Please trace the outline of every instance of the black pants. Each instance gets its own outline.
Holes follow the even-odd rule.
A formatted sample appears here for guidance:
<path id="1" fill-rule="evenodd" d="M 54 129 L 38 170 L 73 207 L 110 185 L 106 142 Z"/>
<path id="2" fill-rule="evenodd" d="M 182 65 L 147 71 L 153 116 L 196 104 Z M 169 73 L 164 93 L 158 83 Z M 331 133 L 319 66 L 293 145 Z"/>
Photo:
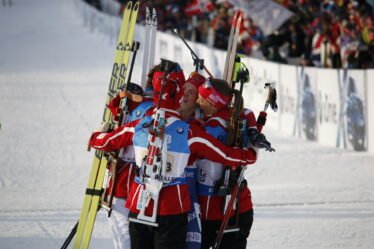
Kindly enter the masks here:
<path id="1" fill-rule="evenodd" d="M 227 233 L 223 235 L 219 249 L 233 249 L 231 248 L 240 249 L 245 249 L 247 244 L 247 237 L 249 236 L 253 221 L 253 210 L 251 210 L 246 212 L 239 215 L 239 225 L 240 231 L 236 232 Z M 217 231 L 218 231 L 220 227 L 221 221 L 202 221 L 202 245 L 201 249 L 209 249 L 213 244 L 215 240 L 217 235 Z M 229 221 L 229 225 L 234 221 L 235 217 L 231 217 Z"/>
<path id="2" fill-rule="evenodd" d="M 158 227 L 154 227 L 134 222 L 130 222 L 129 227 L 130 236 L 131 240 L 131 249 L 185 249 L 185 245 L 187 230 L 187 213 L 179 215 L 158 216 L 157 221 L 159 225 Z M 135 218 L 137 215 L 133 213 L 130 213 L 129 216 Z"/>

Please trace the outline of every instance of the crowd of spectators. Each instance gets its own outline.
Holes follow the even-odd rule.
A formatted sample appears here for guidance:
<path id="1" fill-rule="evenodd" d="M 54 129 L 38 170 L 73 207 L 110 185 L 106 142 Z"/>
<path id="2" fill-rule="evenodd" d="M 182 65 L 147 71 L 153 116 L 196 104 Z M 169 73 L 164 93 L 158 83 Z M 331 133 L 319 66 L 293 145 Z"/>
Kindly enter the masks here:
<path id="1" fill-rule="evenodd" d="M 300 64 L 307 66 L 334 68 L 374 68 L 374 26 L 373 7 L 366 0 L 274 0 L 288 9 L 295 14 L 278 29 L 268 36 L 264 36 L 260 28 L 256 25 L 256 21 L 247 16 L 242 20 L 238 48 L 238 52 L 251 56 L 281 63 Z M 144 0 L 142 4 L 156 8 L 158 17 L 158 30 L 168 31 L 176 28 L 188 39 L 221 49 L 226 50 L 232 21 L 236 8 L 227 0 L 218 0 L 212 1 L 200 0 L 200 9 L 195 8 L 198 0 L 179 1 L 175 0 Z M 145 8 L 141 8 L 139 14 L 139 21 L 145 23 Z M 100 8 L 100 0 L 85 0 L 94 3 L 95 7 Z M 124 5 L 128 1 L 122 0 L 115 0 Z"/>
<path id="2" fill-rule="evenodd" d="M 336 68 L 374 68 L 374 29 L 373 8 L 367 1 L 349 0 L 328 0 L 322 1 L 301 0 L 297 1 L 278 1 L 294 13 L 294 17 L 289 20 L 287 24 L 282 26 L 278 39 L 280 44 L 285 41 L 289 43 L 289 50 L 288 57 L 302 57 L 302 62 L 312 66 Z M 274 44 L 272 35 L 263 40 L 263 50 Z"/>

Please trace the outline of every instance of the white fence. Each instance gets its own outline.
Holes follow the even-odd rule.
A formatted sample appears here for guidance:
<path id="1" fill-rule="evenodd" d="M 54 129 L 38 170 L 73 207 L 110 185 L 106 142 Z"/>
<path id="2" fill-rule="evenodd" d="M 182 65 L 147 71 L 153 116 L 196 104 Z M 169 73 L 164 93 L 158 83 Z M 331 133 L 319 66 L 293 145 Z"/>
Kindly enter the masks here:
<path id="1" fill-rule="evenodd" d="M 359 151 L 368 151 L 374 154 L 374 86 L 368 82 L 374 78 L 374 70 L 342 70 L 302 67 L 273 63 L 247 57 L 243 59 L 251 73 L 251 82 L 245 86 L 243 94 L 245 106 L 252 109 L 257 113 L 263 109 L 266 93 L 264 83 L 269 81 L 275 82 L 278 93 L 278 100 L 279 110 L 276 114 L 269 110 L 267 126 L 287 134 L 315 141 L 321 144 Z M 161 58 L 178 61 L 186 73 L 192 72 L 194 68 L 190 53 L 180 39 L 171 34 L 159 32 L 157 34 L 155 64 Z M 84 21 L 93 31 L 97 30 L 102 33 L 112 36 L 109 40 L 115 42 L 119 27 L 120 18 L 114 18 L 101 13 L 79 1 L 77 5 L 84 15 Z M 218 77 L 222 76 L 226 52 L 213 49 L 201 44 L 189 43 L 199 57 L 205 59 L 205 64 L 214 76 Z M 142 43 L 144 39 L 145 31 L 144 27 L 138 25 L 134 38 Z M 142 47 L 141 47 L 138 58 L 142 58 Z"/>

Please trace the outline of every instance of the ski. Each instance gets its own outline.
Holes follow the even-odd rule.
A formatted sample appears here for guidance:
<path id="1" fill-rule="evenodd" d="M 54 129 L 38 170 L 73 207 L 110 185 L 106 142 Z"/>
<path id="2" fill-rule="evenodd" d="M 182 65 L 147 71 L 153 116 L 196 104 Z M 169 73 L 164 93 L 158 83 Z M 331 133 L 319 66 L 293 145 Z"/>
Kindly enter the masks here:
<path id="1" fill-rule="evenodd" d="M 91 238 L 97 212 L 99 208 L 99 202 L 101 194 L 106 167 L 108 162 L 102 152 L 96 151 L 93 161 L 82 207 L 76 231 L 76 235 L 74 243 L 74 249 L 81 249 L 88 248 Z M 128 2 L 124 12 L 119 35 L 116 49 L 113 67 L 110 80 L 109 88 L 106 103 L 107 105 L 115 95 L 119 87 L 124 84 L 131 45 L 133 40 L 135 25 L 139 7 L 139 3 Z M 105 122 L 109 122 L 114 123 L 111 116 L 111 112 L 105 107 L 102 120 Z"/>
<path id="2" fill-rule="evenodd" d="M 154 63 L 155 51 L 156 37 L 158 21 L 157 16 L 156 10 L 157 9 L 153 8 L 152 15 L 152 22 L 150 38 L 149 44 L 150 42 L 150 50 L 148 62 L 148 69 L 146 72 L 147 74 L 149 70 L 150 70 Z"/>
<path id="3" fill-rule="evenodd" d="M 107 165 L 103 186 L 103 189 L 100 201 L 100 206 L 108 211 L 108 217 L 110 217 L 112 210 L 113 195 L 113 191 L 117 183 L 117 171 L 119 167 L 118 164 L 126 150 L 123 148 L 116 153 L 110 153 L 109 157 L 109 161 L 110 161 Z M 126 92 L 131 81 L 132 72 L 134 67 L 136 57 L 140 44 L 138 41 L 134 41 L 131 50 L 132 54 L 131 61 L 127 76 L 126 82 L 121 88 L 121 90 Z M 130 116 L 127 99 L 126 97 L 121 100 L 120 105 L 121 109 L 118 122 L 118 126 L 123 125 L 129 122 Z M 110 181 L 112 181 L 111 188 L 109 185 Z"/>
<path id="4" fill-rule="evenodd" d="M 224 175 L 225 177 L 224 184 L 221 188 L 223 193 L 225 193 L 224 212 L 224 216 L 220 225 L 216 238 L 212 247 L 214 249 L 218 249 L 224 234 L 232 232 L 237 232 L 240 230 L 239 225 L 239 195 L 240 187 L 244 178 L 245 167 L 240 167 L 236 170 L 240 171 L 235 173 L 232 169 L 226 169 Z M 244 134 L 246 131 L 246 125 L 241 118 L 241 116 L 243 109 L 243 100 L 242 96 L 244 84 L 249 82 L 249 72 L 244 63 L 241 62 L 241 57 L 236 54 L 236 46 L 232 44 L 232 49 L 230 56 L 235 56 L 232 64 L 229 63 L 228 71 L 231 71 L 230 82 L 232 89 L 235 89 L 236 82 L 240 84 L 238 94 L 239 98 L 234 97 L 232 105 L 234 110 L 227 126 L 232 127 L 233 139 L 229 140 L 229 145 L 237 147 L 244 147 Z M 230 215 L 235 209 L 235 224 L 229 226 Z M 230 191 L 230 187 L 229 179 L 235 179 L 236 178 L 234 186 Z M 229 175 L 233 174 L 236 175 L 238 172 L 237 177 L 232 177 Z M 234 38 L 233 42 L 236 43 L 236 39 Z M 241 19 L 239 16 L 238 23 Z"/>
<path id="5" fill-rule="evenodd" d="M 231 86 L 232 84 L 232 77 L 235 60 L 236 54 L 237 45 L 240 31 L 240 27 L 242 20 L 242 16 L 243 16 L 242 12 L 238 11 L 237 11 L 234 16 L 233 23 L 230 32 L 229 42 L 226 57 L 224 70 L 223 79 L 225 79 Z"/>
<path id="6" fill-rule="evenodd" d="M 148 70 L 147 69 L 148 65 L 149 49 L 149 41 L 151 25 L 151 19 L 152 17 L 150 11 L 148 7 L 146 7 L 146 23 L 145 30 L 146 30 L 145 34 L 145 38 L 143 50 L 143 61 L 142 70 L 141 81 L 140 83 L 143 89 L 145 88 L 146 82 L 146 78 Z"/>
<path id="7" fill-rule="evenodd" d="M 144 89 L 146 85 L 147 79 L 147 75 L 149 71 L 153 65 L 154 61 L 155 49 L 157 26 L 158 21 L 157 20 L 157 14 L 155 9 L 153 7 L 152 12 L 151 12 L 147 6 L 146 11 L 146 31 L 144 44 L 143 57 L 143 62 L 141 80 L 141 87 Z"/>
<path id="8" fill-rule="evenodd" d="M 225 79 L 227 78 L 228 63 L 230 56 L 229 57 L 229 52 L 231 52 L 232 42 L 236 25 L 236 20 L 239 13 L 237 10 L 234 15 L 233 20 L 231 26 L 231 27 L 228 44 L 227 51 L 224 68 L 223 74 L 222 78 Z"/>

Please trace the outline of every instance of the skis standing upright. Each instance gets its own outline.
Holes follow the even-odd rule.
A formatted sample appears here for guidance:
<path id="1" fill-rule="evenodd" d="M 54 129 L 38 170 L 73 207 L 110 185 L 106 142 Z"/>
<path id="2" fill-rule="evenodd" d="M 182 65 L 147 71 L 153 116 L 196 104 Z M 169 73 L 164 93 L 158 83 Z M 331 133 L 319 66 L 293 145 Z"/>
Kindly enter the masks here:
<path id="1" fill-rule="evenodd" d="M 117 183 L 117 175 L 121 159 L 126 151 L 126 148 L 123 148 L 116 152 L 108 153 L 108 162 L 103 185 L 103 189 L 100 201 L 100 206 L 108 211 L 108 217 L 110 217 L 112 210 L 113 195 L 114 189 Z M 126 92 L 131 81 L 132 72 L 133 70 L 137 52 L 139 48 L 140 44 L 138 41 L 133 41 L 131 49 L 132 54 L 131 57 L 131 62 L 128 70 L 126 82 L 120 89 Z M 129 122 L 130 118 L 130 114 L 127 99 L 129 98 L 133 99 L 132 95 L 131 97 L 126 97 L 121 99 L 120 104 L 120 110 L 117 127 L 121 126 Z M 110 181 L 112 183 L 110 186 Z"/>
<path id="2" fill-rule="evenodd" d="M 237 46 L 240 30 L 240 25 L 241 27 L 243 13 L 240 11 L 236 11 L 233 18 L 233 22 L 231 27 L 228 46 L 227 51 L 225 62 L 225 65 L 223 75 L 223 79 L 227 81 L 231 86 L 232 84 L 232 77 L 235 60 Z"/>
<path id="3" fill-rule="evenodd" d="M 104 152 L 96 151 L 94 157 L 82 207 L 76 231 L 76 237 L 74 243 L 74 249 L 85 249 L 89 247 L 94 224 L 99 206 L 105 172 L 108 161 L 102 153 Z M 108 93 L 102 120 L 104 122 L 113 122 L 111 113 L 106 106 L 115 95 L 119 87 L 125 84 L 125 80 L 127 71 L 129 58 L 133 40 L 135 25 L 139 7 L 139 3 L 128 2 L 124 12 L 117 44 L 112 72 L 111 75 Z"/>
<path id="4" fill-rule="evenodd" d="M 158 23 L 156 10 L 153 7 L 152 12 L 151 12 L 147 6 L 146 11 L 146 32 L 144 44 L 143 55 L 143 62 L 141 80 L 141 85 L 143 89 L 145 88 L 147 80 L 147 75 L 149 71 L 153 65 L 154 61 L 155 49 L 157 26 Z"/>

